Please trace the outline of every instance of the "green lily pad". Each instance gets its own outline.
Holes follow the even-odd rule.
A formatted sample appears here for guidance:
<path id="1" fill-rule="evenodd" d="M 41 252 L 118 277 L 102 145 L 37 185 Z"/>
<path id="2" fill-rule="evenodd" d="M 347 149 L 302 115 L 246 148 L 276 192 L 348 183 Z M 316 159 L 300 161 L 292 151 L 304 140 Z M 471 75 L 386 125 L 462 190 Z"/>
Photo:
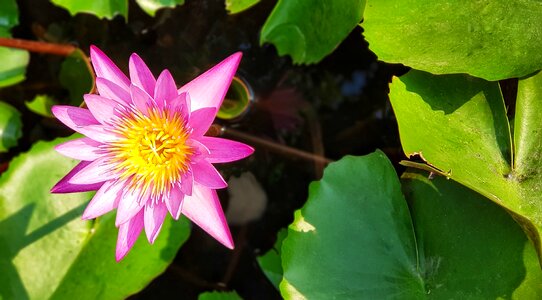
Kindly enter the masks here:
<path id="1" fill-rule="evenodd" d="M 235 292 L 218 292 L 214 291 L 216 292 L 206 292 L 199 295 L 198 300 L 242 300 L 242 298 Z"/>
<path id="2" fill-rule="evenodd" d="M 400 78 L 394 78 L 390 88 L 390 99 L 397 118 L 402 146 L 406 156 L 419 155 L 429 164 L 447 173 L 450 178 L 476 191 L 512 212 L 533 241 L 540 255 L 540 231 L 542 227 L 542 206 L 541 202 L 542 176 L 539 171 L 542 167 L 541 163 L 542 147 L 539 136 L 542 129 L 542 123 L 538 115 L 542 104 L 542 75 L 537 75 L 520 81 L 518 92 L 515 122 L 515 150 L 512 150 L 511 134 L 503 100 L 497 82 L 489 82 L 466 75 L 432 75 L 428 73 L 413 70 Z"/>
<path id="3" fill-rule="evenodd" d="M 59 77 L 61 85 L 69 91 L 71 105 L 78 106 L 83 102 L 83 95 L 91 92 L 95 83 L 94 74 L 89 64 L 88 58 L 86 56 L 80 49 L 77 49 L 62 62 Z"/>
<path id="4" fill-rule="evenodd" d="M 18 83 L 25 79 L 26 66 L 28 65 L 29 59 L 29 54 L 27 51 L 4 47 L 0 47 L 0 88 Z M 18 24 L 18 8 L 15 0 L 0 0 L 0 26 L 0 37 L 10 37 L 10 30 Z"/>
<path id="5" fill-rule="evenodd" d="M 257 258 L 259 264 L 262 269 L 267 277 L 272 283 L 278 289 L 280 283 L 283 277 L 283 273 L 281 257 L 281 249 L 283 240 L 287 237 L 287 229 L 281 229 L 277 235 L 277 239 L 272 249 L 263 255 Z"/>
<path id="6" fill-rule="evenodd" d="M 25 101 L 25 106 L 31 111 L 39 115 L 47 117 L 53 117 L 53 115 L 51 111 L 51 107 L 56 104 L 57 104 L 55 100 L 51 97 L 47 95 L 37 95 L 35 98 L 30 101 Z"/>
<path id="7" fill-rule="evenodd" d="M 172 8 L 178 5 L 182 5 L 184 4 L 184 0 L 136 0 L 136 1 L 141 8 L 149 15 L 154 17 L 157 11 L 162 8 Z"/>
<path id="8" fill-rule="evenodd" d="M 12 147 L 16 146 L 18 140 L 22 135 L 22 124 L 21 115 L 17 109 L 10 105 L 4 102 L 0 101 L 0 152 L 6 152 Z"/>
<path id="9" fill-rule="evenodd" d="M 112 19 L 114 16 L 119 15 L 126 17 L 128 10 L 128 0 L 98 0 L 90 1 L 68 0 L 51 0 L 52 3 L 65 9 L 69 11 L 72 16 L 78 13 L 87 13 L 95 15 L 100 18 Z"/>
<path id="10" fill-rule="evenodd" d="M 227 10 L 229 14 L 235 14 L 246 10 L 250 8 L 260 2 L 260 0 L 226 0 L 225 2 L 226 10 Z"/>
<path id="11" fill-rule="evenodd" d="M 280 0 L 277 4 L 263 26 L 260 38 L 260 43 L 271 43 L 276 46 L 280 55 L 290 55 L 295 63 L 317 63 L 334 50 L 342 40 L 346 38 L 356 25 L 361 21 L 366 1 L 362 0 L 338 0 L 328 1 L 312 0 L 298 1 Z"/>
<path id="12" fill-rule="evenodd" d="M 11 162 L 9 168 L 0 178 L 0 261 L 0 296 L 6 299 L 73 299 L 74 295 L 86 299 L 121 299 L 140 290 L 165 269 L 189 234 L 188 222 L 184 219 L 179 222 L 166 221 L 159 236 L 154 245 L 149 245 L 145 238 L 140 238 L 127 257 L 117 264 L 115 260 L 115 248 L 117 229 L 114 225 L 114 214 L 110 213 L 97 221 L 81 221 L 81 214 L 92 195 L 88 193 L 62 194 L 50 194 L 49 189 L 76 164 L 76 161 L 65 158 L 55 152 L 53 146 L 68 139 L 61 139 L 51 142 L 37 142 L 29 152 L 18 157 Z"/>
<path id="13" fill-rule="evenodd" d="M 542 275 L 534 249 L 518 226 L 507 213 L 478 194 L 440 176 L 431 181 L 423 174 L 408 172 L 404 175 L 405 192 L 410 204 L 410 210 L 401 191 L 401 185 L 393 167 L 384 154 L 379 151 L 363 157 L 346 157 L 328 166 L 321 182 L 311 183 L 308 201 L 301 210 L 296 211 L 295 220 L 290 226 L 282 247 L 282 259 L 284 278 L 280 285 L 282 296 L 286 299 L 412 299 L 480 299 L 500 298 L 535 299 L 542 295 Z"/>
<path id="14" fill-rule="evenodd" d="M 542 68 L 542 53 L 539 46 L 542 42 L 542 26 L 534 26 L 542 21 L 542 9 L 539 1 L 509 0 L 484 0 L 478 1 L 432 0 L 406 1 L 380 0 L 369 2 L 366 8 L 362 25 L 370 48 L 380 60 L 390 63 L 401 63 L 413 68 L 437 74 L 464 73 L 490 80 L 524 76 Z"/>

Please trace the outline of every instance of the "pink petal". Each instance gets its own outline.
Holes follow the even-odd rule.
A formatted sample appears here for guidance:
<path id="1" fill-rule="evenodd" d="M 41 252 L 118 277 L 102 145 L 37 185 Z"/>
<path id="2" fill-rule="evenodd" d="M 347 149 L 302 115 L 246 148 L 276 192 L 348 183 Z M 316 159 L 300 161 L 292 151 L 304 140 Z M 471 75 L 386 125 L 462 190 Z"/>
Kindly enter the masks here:
<path id="1" fill-rule="evenodd" d="M 81 133 L 95 141 L 103 143 L 106 143 L 118 140 L 119 139 L 119 135 L 111 131 L 103 125 L 91 125 L 82 127 L 76 129 L 77 132 Z"/>
<path id="2" fill-rule="evenodd" d="M 181 113 L 181 117 L 185 120 L 189 120 L 190 114 L 190 107 L 189 109 L 190 98 L 188 94 L 186 93 L 181 93 L 168 103 L 170 111 L 178 111 Z"/>
<path id="3" fill-rule="evenodd" d="M 217 195 L 215 190 L 210 189 L 196 183 L 194 187 L 192 196 L 186 196 L 183 201 L 182 209 L 182 213 L 188 218 L 221 243 L 228 248 L 233 249 L 233 241 Z"/>
<path id="4" fill-rule="evenodd" d="M 121 104 L 126 105 L 131 103 L 130 99 L 129 88 L 125 89 L 121 87 L 113 82 L 101 77 L 96 77 L 96 86 L 100 96 L 111 99 Z"/>
<path id="5" fill-rule="evenodd" d="M 195 139 L 190 139 L 186 141 L 186 145 L 187 145 L 193 149 L 194 155 L 198 156 L 202 156 L 202 158 L 206 158 L 210 153 L 210 150 L 203 144 L 197 140 Z M 191 161 L 197 161 L 201 158 L 198 157 L 196 158 L 191 158 Z"/>
<path id="6" fill-rule="evenodd" d="M 153 244 L 162 226 L 168 211 L 165 204 L 160 202 L 152 206 L 147 205 L 144 210 L 144 223 L 146 235 L 148 239 L 149 243 Z"/>
<path id="7" fill-rule="evenodd" d="M 102 156 L 104 151 L 98 147 L 102 144 L 93 140 L 89 138 L 82 138 L 70 141 L 55 146 L 55 150 L 61 154 L 68 157 L 80 160 L 92 161 Z"/>
<path id="8" fill-rule="evenodd" d="M 154 99 L 157 104 L 159 108 L 163 108 L 167 102 L 172 100 L 177 97 L 178 93 L 177 92 L 177 88 L 174 80 L 170 72 L 166 69 L 161 73 L 156 82 L 154 93 Z"/>
<path id="9" fill-rule="evenodd" d="M 103 182 L 93 184 L 83 185 L 71 184 L 69 182 L 73 176 L 79 172 L 82 169 L 89 165 L 91 162 L 87 161 L 83 161 L 77 165 L 66 175 L 51 189 L 51 193 L 67 193 L 80 192 L 93 191 L 97 190 L 102 186 Z"/>
<path id="10" fill-rule="evenodd" d="M 180 183 L 181 192 L 186 195 L 192 195 L 192 189 L 194 181 L 193 174 L 191 169 L 186 170 L 181 176 L 181 185 Z"/>
<path id="11" fill-rule="evenodd" d="M 112 171 L 112 166 L 107 163 L 108 158 L 101 158 L 91 162 L 91 163 L 84 167 L 76 173 L 73 176 L 69 181 L 69 183 L 74 184 L 91 184 L 98 183 L 114 179 L 119 175 Z"/>
<path id="12" fill-rule="evenodd" d="M 192 111 L 194 111 L 204 107 L 213 107 L 218 110 L 224 98 L 231 83 L 232 79 L 236 72 L 242 56 L 242 52 L 237 52 L 188 83 L 179 89 L 179 93 L 183 92 L 187 92 L 190 94 L 192 101 Z"/>
<path id="13" fill-rule="evenodd" d="M 204 136 L 198 139 L 204 145 L 205 145 L 210 152 L 206 159 L 211 163 L 222 163 L 234 161 L 242 159 L 250 155 L 254 152 L 253 148 L 245 144 L 231 140 L 213 137 L 208 137 Z"/>
<path id="14" fill-rule="evenodd" d="M 87 106 L 93 115 L 99 122 L 103 124 L 110 123 L 111 121 L 116 115 L 115 110 L 118 106 L 118 102 L 112 100 L 98 95 L 92 94 L 85 94 L 84 99 Z"/>
<path id="15" fill-rule="evenodd" d="M 143 61 L 137 54 L 133 53 L 130 57 L 129 64 L 129 68 L 130 78 L 132 83 L 145 91 L 152 97 L 154 96 L 154 92 L 156 81 L 152 73 L 147 66 Z"/>
<path id="16" fill-rule="evenodd" d="M 184 197 L 184 195 L 181 190 L 179 186 L 175 186 L 171 189 L 169 197 L 164 199 L 166 206 L 172 217 L 176 220 L 178 220 L 180 216 L 181 212 L 181 208 Z"/>
<path id="17" fill-rule="evenodd" d="M 148 195 L 140 195 L 140 191 L 135 191 L 125 190 L 122 196 L 117 209 L 116 222 L 114 223 L 118 226 L 125 223 L 135 216 L 139 212 L 141 211 L 148 199 Z"/>
<path id="18" fill-rule="evenodd" d="M 194 181 L 206 187 L 214 189 L 218 189 L 227 187 L 227 183 L 218 172 L 215 167 L 205 160 L 202 160 L 192 165 L 192 170 L 194 177 Z"/>
<path id="19" fill-rule="evenodd" d="M 132 248 L 140 234 L 143 228 L 144 219 L 143 212 L 142 210 L 127 222 L 119 226 L 119 230 L 116 248 L 116 253 L 115 257 L 117 262 L 121 260 L 128 252 Z"/>
<path id="20" fill-rule="evenodd" d="M 208 130 L 215 118 L 217 112 L 216 108 L 212 107 L 208 107 L 206 108 L 202 108 L 192 112 L 190 116 L 189 123 L 189 127 L 193 128 L 192 137 L 197 138 L 204 135 Z"/>
<path id="21" fill-rule="evenodd" d="M 134 85 L 131 85 L 130 90 L 132 102 L 137 109 L 138 110 L 142 113 L 146 115 L 147 115 L 148 109 L 152 104 L 154 100 L 149 96 L 149 94 L 140 88 Z"/>
<path id="22" fill-rule="evenodd" d="M 82 216 L 83 220 L 93 219 L 105 214 L 117 207 L 122 193 L 123 183 L 118 181 L 106 181 L 102 186 L 97 192 L 90 202 L 87 206 Z"/>
<path id="23" fill-rule="evenodd" d="M 89 110 L 77 107 L 58 105 L 52 106 L 52 112 L 54 116 L 67 126 L 73 130 L 77 131 L 79 127 L 90 125 L 95 125 L 100 124 L 95 118 Z"/>
<path id="24" fill-rule="evenodd" d="M 129 79 L 126 76 L 98 47 L 93 45 L 90 47 L 90 51 L 91 61 L 93 66 L 97 77 L 101 77 L 113 82 L 125 90 L 128 91 L 130 83 Z"/>

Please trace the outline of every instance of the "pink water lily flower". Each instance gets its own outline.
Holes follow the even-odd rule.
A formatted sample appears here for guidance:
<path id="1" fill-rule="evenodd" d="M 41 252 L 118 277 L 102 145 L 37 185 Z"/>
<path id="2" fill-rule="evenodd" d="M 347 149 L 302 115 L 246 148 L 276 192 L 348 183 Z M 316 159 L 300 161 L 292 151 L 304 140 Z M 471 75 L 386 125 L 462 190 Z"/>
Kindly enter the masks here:
<path id="1" fill-rule="evenodd" d="M 82 161 L 50 190 L 55 193 L 66 193 L 98 190 L 83 214 L 83 219 L 93 219 L 117 208 L 116 225 L 119 229 L 116 251 L 116 261 L 121 260 L 132 247 L 143 229 L 150 243 L 154 242 L 168 212 L 175 220 L 184 215 L 228 248 L 233 248 L 233 241 L 215 190 L 227 187 L 226 182 L 212 164 L 229 162 L 241 159 L 253 153 L 253 149 L 245 144 L 221 138 L 204 136 L 214 119 L 240 62 L 241 53 L 235 53 L 200 76 L 178 89 L 171 74 L 166 69 L 156 79 L 138 55 L 132 54 L 129 61 L 129 78 L 97 47 L 91 46 L 91 59 L 96 75 L 97 94 L 85 94 L 84 99 L 88 109 L 69 106 L 54 106 L 52 112 L 59 120 L 72 129 L 86 136 L 57 146 L 55 150 L 68 157 L 78 159 Z"/>

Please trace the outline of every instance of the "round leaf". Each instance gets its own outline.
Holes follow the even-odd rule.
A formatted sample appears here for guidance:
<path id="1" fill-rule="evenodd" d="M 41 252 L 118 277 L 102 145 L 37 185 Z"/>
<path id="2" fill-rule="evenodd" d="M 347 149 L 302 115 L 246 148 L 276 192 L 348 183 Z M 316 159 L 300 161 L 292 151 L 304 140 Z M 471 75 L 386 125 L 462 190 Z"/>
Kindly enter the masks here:
<path id="1" fill-rule="evenodd" d="M 295 212 L 295 221 L 289 226 L 287 238 L 283 241 L 282 252 L 282 263 L 284 271 L 284 278 L 280 285 L 282 295 L 287 299 L 302 297 L 309 299 L 330 299 L 338 297 L 342 299 L 381 299 L 394 295 L 401 295 L 404 300 L 424 296 L 423 282 L 417 271 L 416 244 L 407 206 L 402 194 L 400 184 L 394 169 L 383 153 L 377 152 L 363 157 L 346 157 L 327 166 L 322 181 L 310 184 L 309 198 L 303 208 Z"/>
<path id="2" fill-rule="evenodd" d="M 149 15 L 154 17 L 157 11 L 162 8 L 172 8 L 178 5 L 180 5 L 184 4 L 184 0 L 136 0 L 136 1 L 143 10 Z"/>
<path id="3" fill-rule="evenodd" d="M 0 152 L 6 152 L 12 147 L 16 146 L 18 140 L 22 135 L 22 125 L 21 114 L 15 108 L 8 104 L 4 102 L 0 101 Z"/>
<path id="4" fill-rule="evenodd" d="M 69 0 L 51 0 L 52 3 L 68 10 L 70 14 L 74 15 L 78 13 L 87 13 L 95 15 L 100 18 L 104 18 L 111 19 L 116 15 L 120 15 L 126 17 L 128 10 L 128 0 L 95 0 L 91 1 Z"/>
<path id="5" fill-rule="evenodd" d="M 362 19 L 365 4 L 366 0 L 336 0 L 330 1 L 310 0 L 300 1 L 280 0 L 263 26 L 260 40 L 261 44 L 268 42 L 276 46 L 280 55 L 290 55 L 295 63 L 303 63 L 308 64 L 318 62 L 333 51 L 338 45 L 353 29 Z"/>
<path id="6" fill-rule="evenodd" d="M 542 26 L 536 26 L 542 19 L 542 9 L 539 1 L 509 0 L 484 0 L 478 1 L 432 0 L 408 1 L 378 0 L 369 2 L 366 8 L 363 24 L 364 34 L 369 43 L 371 50 L 376 53 L 379 59 L 389 63 L 401 63 L 413 68 L 437 74 L 452 73 L 466 73 L 489 80 L 497 80 L 507 78 L 524 76 L 542 68 L 542 52 L 539 47 L 542 42 Z"/>
<path id="7" fill-rule="evenodd" d="M 6 299 L 73 299 L 73 294 L 83 299 L 121 299 L 140 290 L 165 269 L 174 257 L 178 249 L 189 235 L 188 221 L 173 222 L 170 217 L 164 224 L 160 235 L 153 245 L 149 245 L 145 238 L 140 238 L 126 258 L 119 263 L 115 262 L 115 244 L 118 230 L 114 225 L 114 215 L 110 213 L 97 221 L 81 221 L 81 214 L 92 194 L 87 193 L 63 194 L 50 194 L 49 189 L 76 164 L 76 161 L 62 157 L 54 151 L 53 146 L 67 139 L 50 142 L 39 142 L 28 152 L 11 161 L 8 171 L 0 177 L 0 283 L 0 295 Z"/>

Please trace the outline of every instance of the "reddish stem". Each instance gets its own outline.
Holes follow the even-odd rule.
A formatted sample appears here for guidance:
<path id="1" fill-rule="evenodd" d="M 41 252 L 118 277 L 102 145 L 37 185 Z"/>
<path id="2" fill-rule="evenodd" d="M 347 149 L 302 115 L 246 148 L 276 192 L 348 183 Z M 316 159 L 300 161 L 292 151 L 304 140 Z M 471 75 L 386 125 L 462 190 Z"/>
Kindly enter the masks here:
<path id="1" fill-rule="evenodd" d="M 27 40 L 20 39 L 6 38 L 0 38 L 0 46 L 22 49 L 27 50 L 33 52 L 63 56 L 68 56 L 78 48 L 74 46 L 67 44 L 59 44 Z"/>

